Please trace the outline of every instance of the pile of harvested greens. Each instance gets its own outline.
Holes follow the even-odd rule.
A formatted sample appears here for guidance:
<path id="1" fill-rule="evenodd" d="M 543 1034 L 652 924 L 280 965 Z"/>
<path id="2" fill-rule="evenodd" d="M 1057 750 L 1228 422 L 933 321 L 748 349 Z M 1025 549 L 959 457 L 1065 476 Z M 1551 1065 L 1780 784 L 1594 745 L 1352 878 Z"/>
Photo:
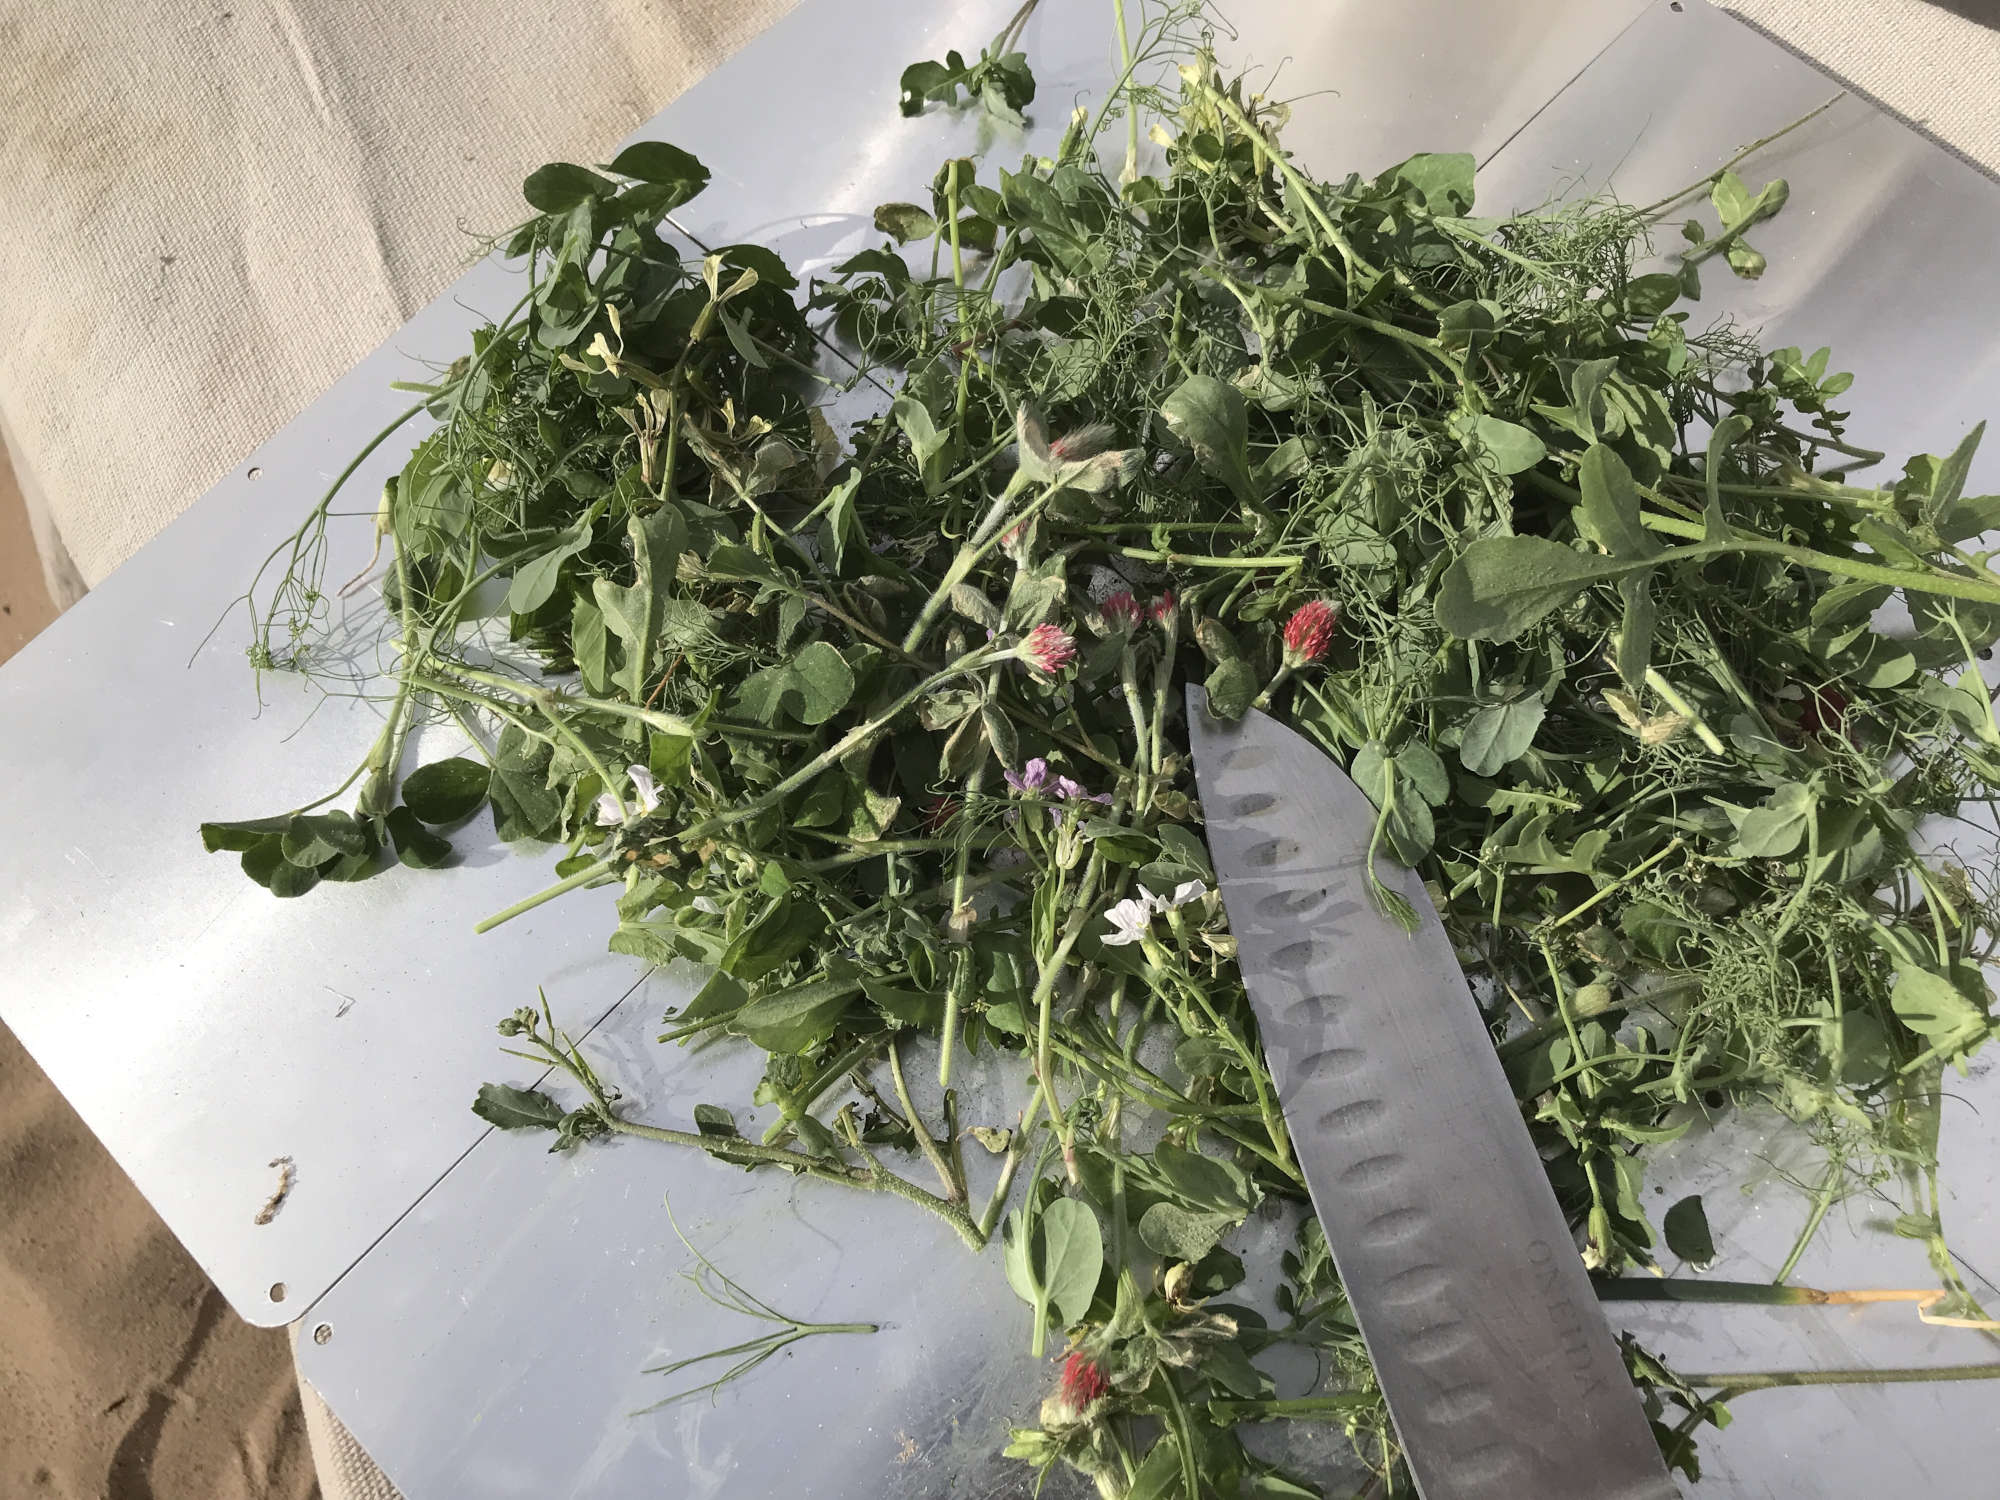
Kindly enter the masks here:
<path id="1" fill-rule="evenodd" d="M 671 219 L 708 173 L 670 144 L 637 144 L 601 171 L 553 164 L 526 182 L 534 216 L 505 242 L 531 289 L 410 411 L 437 421 L 381 498 L 384 598 L 400 623 L 394 697 L 353 806 L 203 828 L 276 895 L 453 857 L 445 830 L 487 807 L 500 839 L 563 844 L 558 883 L 493 920 L 578 888 L 617 885 L 617 952 L 714 968 L 663 1040 L 729 1034 L 769 1055 L 756 1100 L 778 1118 L 755 1139 L 722 1107 L 641 1123 L 539 1009 L 517 1010 L 500 1031 L 571 1077 L 570 1098 L 488 1085 L 479 1113 L 571 1143 L 620 1131 L 904 1201 L 985 1248 L 997 1235 L 1037 1353 L 1054 1330 L 1069 1351 L 1060 1382 L 1008 1450 L 1037 1469 L 1072 1464 L 1109 1497 L 1317 1494 L 1247 1454 L 1237 1424 L 1297 1416 L 1341 1423 L 1386 1494 L 1409 1491 L 1351 1314 L 1309 1210 L 1271 1319 L 1219 1301 L 1246 1275 L 1231 1236 L 1263 1199 L 1305 1203 L 1206 857 L 1180 710 L 1189 681 L 1226 717 L 1263 706 L 1326 747 L 1377 805 L 1381 856 L 1419 867 L 1458 946 L 1588 1264 L 1605 1275 L 1652 1264 L 1662 1239 L 1640 1205 L 1645 1150 L 1738 1101 L 1774 1105 L 1824 1142 L 1828 1171 L 1800 1241 L 1853 1186 L 1909 1173 L 1918 1195 L 1900 1227 L 1931 1245 L 1946 1315 L 1976 1319 L 1934 1215 L 1940 1076 L 1988 1037 L 1992 876 L 1918 853 L 1917 829 L 2000 788 L 2000 728 L 1977 666 L 2000 630 L 2000 582 L 1971 541 L 2000 523 L 2000 498 L 1963 495 L 1974 439 L 1877 487 L 1850 478 L 1880 456 L 1846 442 L 1828 359 L 1698 328 L 1698 266 L 1762 269 L 1744 236 L 1784 201 L 1723 171 L 1701 184 L 1718 220 L 1645 275 L 1650 229 L 1674 210 L 1590 202 L 1503 220 L 1474 218 L 1471 158 L 1420 155 L 1370 181 L 1311 179 L 1279 147 L 1283 110 L 1219 75 L 1181 6 L 1132 28 L 1125 81 L 1045 159 L 944 162 L 923 201 L 882 206 L 884 241 L 805 289 L 768 248 L 692 246 Z M 992 1194 L 968 1194 L 953 1096 L 926 1122 L 905 1081 L 916 1038 L 947 1088 L 971 1066 L 1023 1069 L 1034 1093 L 1011 1132 L 979 1131 L 1003 1168 Z M 329 607 L 318 576 L 330 494 L 253 593 L 258 667 L 310 671 Z M 1011 27 L 982 58 L 913 67 L 904 108 L 966 96 L 1010 117 L 1033 97 Z M 1627 1346 L 1670 1460 L 1696 1473 L 1690 1434 L 1719 1400 Z M 1256 1357 L 1282 1343 L 1319 1356 L 1321 1392 L 1280 1401 Z M 441 718 L 462 724 L 475 751 L 402 772 L 405 735 Z M 1712 1254 L 1698 1199 L 1665 1216 L 1666 1243 L 1696 1262 Z M 1172 94 L 1138 80 L 1175 48 L 1185 61 Z M 1140 171 L 1143 115 L 1164 165 Z"/>

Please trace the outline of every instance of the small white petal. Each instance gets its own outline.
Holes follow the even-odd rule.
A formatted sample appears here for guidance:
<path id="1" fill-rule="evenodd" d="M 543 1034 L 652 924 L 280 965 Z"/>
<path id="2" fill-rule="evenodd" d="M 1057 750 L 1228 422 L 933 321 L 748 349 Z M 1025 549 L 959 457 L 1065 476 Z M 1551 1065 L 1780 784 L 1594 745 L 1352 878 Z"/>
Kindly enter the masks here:
<path id="1" fill-rule="evenodd" d="M 624 813 L 617 796 L 607 791 L 597 798 L 594 805 L 594 817 L 597 825 L 607 827 L 619 825 L 624 821 Z"/>
<path id="2" fill-rule="evenodd" d="M 1207 895 L 1208 887 L 1199 880 L 1184 882 L 1176 888 L 1171 899 L 1171 907 L 1177 908 L 1201 899 Z"/>
<path id="3" fill-rule="evenodd" d="M 1109 908 L 1105 914 L 1114 931 L 1101 940 L 1108 946 L 1121 946 L 1140 941 L 1148 934 L 1152 909 L 1145 901 L 1128 897 Z"/>
<path id="4" fill-rule="evenodd" d="M 1171 903 L 1153 892 L 1142 884 L 1139 888 L 1141 894 L 1139 900 L 1149 912 L 1165 912 L 1171 908 Z"/>
<path id="5" fill-rule="evenodd" d="M 636 791 L 638 801 L 644 813 L 649 814 L 656 810 L 660 801 L 655 780 L 648 767 L 634 764 L 628 767 L 628 773 Z"/>

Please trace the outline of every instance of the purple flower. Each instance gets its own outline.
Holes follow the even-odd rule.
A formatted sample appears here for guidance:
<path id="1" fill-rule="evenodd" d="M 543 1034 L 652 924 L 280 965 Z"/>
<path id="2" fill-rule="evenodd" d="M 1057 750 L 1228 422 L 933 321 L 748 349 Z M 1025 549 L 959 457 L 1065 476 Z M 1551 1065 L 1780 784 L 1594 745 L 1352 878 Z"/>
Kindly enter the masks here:
<path id="1" fill-rule="evenodd" d="M 1005 771 L 1004 778 L 1009 787 L 1021 794 L 1039 794 L 1048 780 L 1049 768 L 1045 758 L 1037 757 L 1027 761 L 1020 773 Z"/>
<path id="2" fill-rule="evenodd" d="M 1082 785 L 1068 777 L 1058 775 L 1055 780 L 1054 788 L 1056 797 L 1063 800 L 1084 801 L 1104 804 L 1108 804 L 1113 800 L 1109 794 L 1090 795 Z"/>

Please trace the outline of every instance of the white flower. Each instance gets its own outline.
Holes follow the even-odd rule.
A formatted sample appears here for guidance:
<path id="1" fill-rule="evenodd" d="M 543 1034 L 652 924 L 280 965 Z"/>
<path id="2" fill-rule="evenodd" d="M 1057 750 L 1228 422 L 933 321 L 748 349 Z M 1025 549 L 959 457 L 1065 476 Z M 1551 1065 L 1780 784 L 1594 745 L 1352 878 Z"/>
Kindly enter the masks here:
<path id="1" fill-rule="evenodd" d="M 654 777 L 647 767 L 635 764 L 628 767 L 628 774 L 633 784 L 642 815 L 649 815 L 657 809 L 660 799 Z"/>
<path id="2" fill-rule="evenodd" d="M 1147 899 L 1127 898 L 1110 907 L 1105 915 L 1114 930 L 1102 939 L 1105 946 L 1122 946 L 1141 941 L 1148 936 L 1153 907 Z"/>
<path id="3" fill-rule="evenodd" d="M 646 766 L 632 765 L 627 768 L 634 789 L 637 806 L 636 816 L 648 816 L 658 808 L 660 799 L 654 777 Z M 627 813 L 618 796 L 607 790 L 596 799 L 594 806 L 594 820 L 598 826 L 610 827 L 619 825 L 627 820 Z"/>
<path id="4" fill-rule="evenodd" d="M 1187 881 L 1178 885 L 1170 896 L 1162 897 L 1141 886 L 1142 896 L 1152 909 L 1163 914 L 1204 898 L 1208 893 L 1208 887 L 1200 881 Z"/>

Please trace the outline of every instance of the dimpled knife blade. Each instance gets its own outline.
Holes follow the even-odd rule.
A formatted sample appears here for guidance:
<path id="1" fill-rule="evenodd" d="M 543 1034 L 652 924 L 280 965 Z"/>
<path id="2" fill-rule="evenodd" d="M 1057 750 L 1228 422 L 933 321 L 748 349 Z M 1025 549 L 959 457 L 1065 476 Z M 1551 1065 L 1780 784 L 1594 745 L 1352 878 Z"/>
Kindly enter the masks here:
<path id="1" fill-rule="evenodd" d="M 1201 688 L 1188 691 L 1190 738 L 1210 849 L 1246 984 L 1299 1161 L 1423 1500 L 1672 1500 L 1677 1495 L 1450 943 L 1417 874 L 1382 860 L 1377 873 L 1415 907 L 1421 925 L 1411 934 L 1375 907 L 1365 873 L 1376 810 L 1323 751 L 1254 709 L 1234 726 L 1210 718 Z"/>

